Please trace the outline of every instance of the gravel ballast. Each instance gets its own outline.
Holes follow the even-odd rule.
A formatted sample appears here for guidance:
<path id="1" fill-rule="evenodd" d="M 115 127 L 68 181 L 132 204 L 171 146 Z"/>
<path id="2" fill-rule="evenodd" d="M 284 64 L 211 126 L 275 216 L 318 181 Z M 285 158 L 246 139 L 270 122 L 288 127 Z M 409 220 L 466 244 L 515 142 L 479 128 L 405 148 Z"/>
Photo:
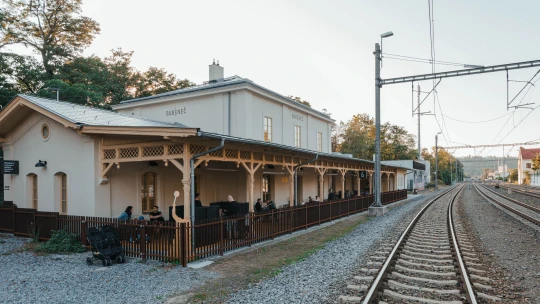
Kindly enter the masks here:
<path id="1" fill-rule="evenodd" d="M 333 303 L 337 302 L 343 285 L 358 273 L 358 267 L 364 257 L 370 254 L 370 250 L 375 243 L 391 236 L 393 227 L 414 214 L 432 197 L 434 193 L 430 193 L 418 199 L 395 207 L 383 216 L 374 218 L 367 222 L 360 225 L 350 233 L 343 237 L 330 242 L 323 248 L 304 260 L 283 268 L 280 274 L 253 286 L 248 289 L 240 291 L 230 297 L 227 303 L 320 303 L 324 302 Z"/>
<path id="2" fill-rule="evenodd" d="M 505 302 L 520 303 L 540 303 L 540 236 L 532 229 L 504 211 L 496 207 L 479 195 L 474 188 L 467 188 L 461 198 L 462 202 L 460 207 L 462 216 L 467 220 L 470 231 L 474 232 L 474 236 L 476 240 L 475 245 L 482 251 L 484 256 L 483 261 L 492 260 L 489 276 L 493 281 L 491 284 L 499 289 L 500 294 L 496 294 Z"/>
<path id="3" fill-rule="evenodd" d="M 100 261 L 96 261 L 91 267 L 86 264 L 86 259 L 91 253 L 60 255 L 56 254 L 38 256 L 23 249 L 28 239 L 14 237 L 7 234 L 0 234 L 0 303 L 157 303 L 164 302 L 172 293 L 188 289 L 200 285 L 218 275 L 201 269 L 196 270 L 150 261 L 142 264 L 140 259 L 128 258 L 125 264 L 114 264 L 109 267 L 102 267 Z"/>

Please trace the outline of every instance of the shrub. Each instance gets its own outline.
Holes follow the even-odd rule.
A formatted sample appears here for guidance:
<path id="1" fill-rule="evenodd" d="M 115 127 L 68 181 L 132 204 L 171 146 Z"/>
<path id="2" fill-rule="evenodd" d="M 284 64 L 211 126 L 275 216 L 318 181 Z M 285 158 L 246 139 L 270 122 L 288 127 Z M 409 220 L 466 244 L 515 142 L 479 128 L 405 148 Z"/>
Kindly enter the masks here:
<path id="1" fill-rule="evenodd" d="M 79 253 L 85 251 L 76 234 L 71 234 L 64 230 L 60 230 L 56 231 L 51 231 L 52 236 L 47 242 L 43 243 L 36 247 L 35 252 L 53 253 Z"/>

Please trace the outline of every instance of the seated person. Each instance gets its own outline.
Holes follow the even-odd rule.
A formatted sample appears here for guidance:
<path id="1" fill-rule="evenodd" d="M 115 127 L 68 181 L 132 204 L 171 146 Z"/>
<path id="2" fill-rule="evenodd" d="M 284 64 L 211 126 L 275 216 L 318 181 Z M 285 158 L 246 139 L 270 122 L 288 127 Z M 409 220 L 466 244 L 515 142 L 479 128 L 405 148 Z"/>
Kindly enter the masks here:
<path id="1" fill-rule="evenodd" d="M 277 209 L 275 203 L 272 201 L 271 200 L 268 204 L 268 209 L 271 210 L 275 210 Z"/>
<path id="2" fill-rule="evenodd" d="M 259 212 L 263 210 L 262 209 L 261 199 L 259 198 L 256 203 L 254 207 L 255 212 Z"/>
<path id="3" fill-rule="evenodd" d="M 133 207 L 132 206 L 128 206 L 125 210 L 125 211 L 121 213 L 121 215 L 117 218 L 120 220 L 125 221 L 129 221 L 131 219 L 132 211 Z"/>
<path id="4" fill-rule="evenodd" d="M 309 196 L 308 201 L 308 203 L 313 203 L 314 202 L 311 196 Z"/>
<path id="5" fill-rule="evenodd" d="M 197 193 L 195 195 L 195 208 L 202 207 L 202 202 L 200 200 L 200 195 L 201 194 Z"/>
<path id="6" fill-rule="evenodd" d="M 238 212 L 238 204 L 231 195 L 228 195 L 228 201 L 224 208 L 223 209 L 223 213 L 225 216 L 236 215 Z"/>
<path id="7" fill-rule="evenodd" d="M 319 196 L 316 196 L 314 202 L 319 202 Z"/>
<path id="8" fill-rule="evenodd" d="M 164 221 L 161 210 L 160 212 L 158 206 L 154 206 L 153 208 L 153 212 L 151 212 L 149 216 L 151 222 L 152 221 Z"/>

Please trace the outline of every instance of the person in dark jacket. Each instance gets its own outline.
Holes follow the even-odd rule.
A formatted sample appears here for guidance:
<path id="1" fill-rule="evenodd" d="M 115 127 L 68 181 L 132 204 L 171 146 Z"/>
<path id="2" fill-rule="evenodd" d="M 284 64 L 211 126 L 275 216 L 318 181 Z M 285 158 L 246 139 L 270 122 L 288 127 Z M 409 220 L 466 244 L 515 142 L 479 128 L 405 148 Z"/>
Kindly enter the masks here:
<path id="1" fill-rule="evenodd" d="M 195 208 L 202 207 L 202 202 L 200 200 L 200 195 L 201 194 L 197 193 L 195 195 Z"/>
<path id="2" fill-rule="evenodd" d="M 238 204 L 231 195 L 228 195 L 228 203 L 226 207 L 224 208 L 223 212 L 225 216 L 236 215 L 238 212 Z"/>
<path id="3" fill-rule="evenodd" d="M 255 211 L 255 212 L 259 212 L 263 210 L 262 209 L 261 199 L 259 198 L 256 203 L 254 207 Z"/>

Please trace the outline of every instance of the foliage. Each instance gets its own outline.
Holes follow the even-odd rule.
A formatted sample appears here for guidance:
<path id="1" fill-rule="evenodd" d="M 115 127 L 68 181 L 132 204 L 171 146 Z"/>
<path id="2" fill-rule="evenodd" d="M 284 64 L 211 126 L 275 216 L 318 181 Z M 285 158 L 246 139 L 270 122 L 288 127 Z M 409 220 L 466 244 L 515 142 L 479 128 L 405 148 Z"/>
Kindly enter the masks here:
<path id="1" fill-rule="evenodd" d="M 535 157 L 535 158 L 532 159 L 532 164 L 531 169 L 533 170 L 535 177 L 535 181 L 536 183 L 536 179 L 537 171 L 540 170 L 540 155 L 538 152 Z"/>
<path id="2" fill-rule="evenodd" d="M 100 31 L 98 23 L 88 17 L 80 16 L 82 0 L 35 0 L 31 1 L 19 0 L 4 0 L 5 7 L 2 11 L 3 21 L 0 25 L 0 46 L 19 44 L 31 49 L 41 57 L 43 67 L 48 79 L 53 79 L 57 67 L 61 66 L 65 61 L 81 54 L 83 49 L 90 45 L 95 37 Z"/>
<path id="3" fill-rule="evenodd" d="M 78 253 L 86 251 L 80 242 L 79 242 L 77 234 L 68 233 L 65 229 L 56 231 L 52 231 L 52 235 L 50 239 L 46 242 L 39 245 L 35 250 L 36 252 L 51 253 Z"/>
<path id="4" fill-rule="evenodd" d="M 463 166 L 459 160 L 458 160 L 443 148 L 438 148 L 438 178 L 443 184 L 450 185 L 454 181 L 463 181 Z M 434 147 L 432 152 L 429 152 L 427 148 L 424 148 L 421 153 L 424 160 L 430 161 L 430 168 L 432 176 L 432 180 L 434 180 L 436 172 L 436 158 L 434 150 Z M 457 173 L 456 170 L 456 164 L 457 166 Z"/>
<path id="5" fill-rule="evenodd" d="M 0 10 L 0 49 L 4 48 L 4 52 L 0 52 L 0 106 L 4 106 L 19 93 L 36 94 L 43 97 L 56 99 L 56 92 L 50 88 L 60 88 L 60 99 L 84 105 L 107 108 L 124 100 L 148 96 L 195 85 L 187 79 L 177 79 L 176 76 L 162 69 L 151 67 L 146 71 L 139 71 L 133 67 L 131 63 L 133 52 L 124 51 L 120 48 L 114 49 L 109 57 L 101 58 L 93 55 L 88 57 L 81 56 L 83 50 L 89 45 L 100 31 L 99 24 L 92 19 L 80 15 L 82 0 L 2 0 L 4 5 Z M 39 60 L 31 56 L 25 56 L 8 52 L 5 47 L 10 45 L 22 45 L 35 52 Z"/>
<path id="6" fill-rule="evenodd" d="M 333 130 L 332 144 L 336 151 L 353 154 L 354 157 L 364 159 L 371 159 L 374 153 L 375 137 L 376 133 L 375 120 L 367 114 L 356 114 L 346 123 L 340 122 Z M 410 134 L 402 127 L 387 123 L 381 125 L 381 160 L 389 160 L 414 159 L 417 154 L 414 135 Z"/>
<path id="7" fill-rule="evenodd" d="M 531 175 L 529 171 L 524 171 L 523 174 L 524 172 L 523 184 L 530 184 L 531 180 Z"/>
<path id="8" fill-rule="evenodd" d="M 294 97 L 291 95 L 287 96 L 287 97 L 293 100 L 306 106 L 311 108 L 312 107 L 310 103 L 310 102 L 307 101 L 302 99 L 303 98 L 297 97 L 299 96 Z"/>
<path id="9" fill-rule="evenodd" d="M 510 169 L 509 172 L 508 178 L 513 182 L 519 181 L 518 180 L 518 170 L 516 169 Z"/>

